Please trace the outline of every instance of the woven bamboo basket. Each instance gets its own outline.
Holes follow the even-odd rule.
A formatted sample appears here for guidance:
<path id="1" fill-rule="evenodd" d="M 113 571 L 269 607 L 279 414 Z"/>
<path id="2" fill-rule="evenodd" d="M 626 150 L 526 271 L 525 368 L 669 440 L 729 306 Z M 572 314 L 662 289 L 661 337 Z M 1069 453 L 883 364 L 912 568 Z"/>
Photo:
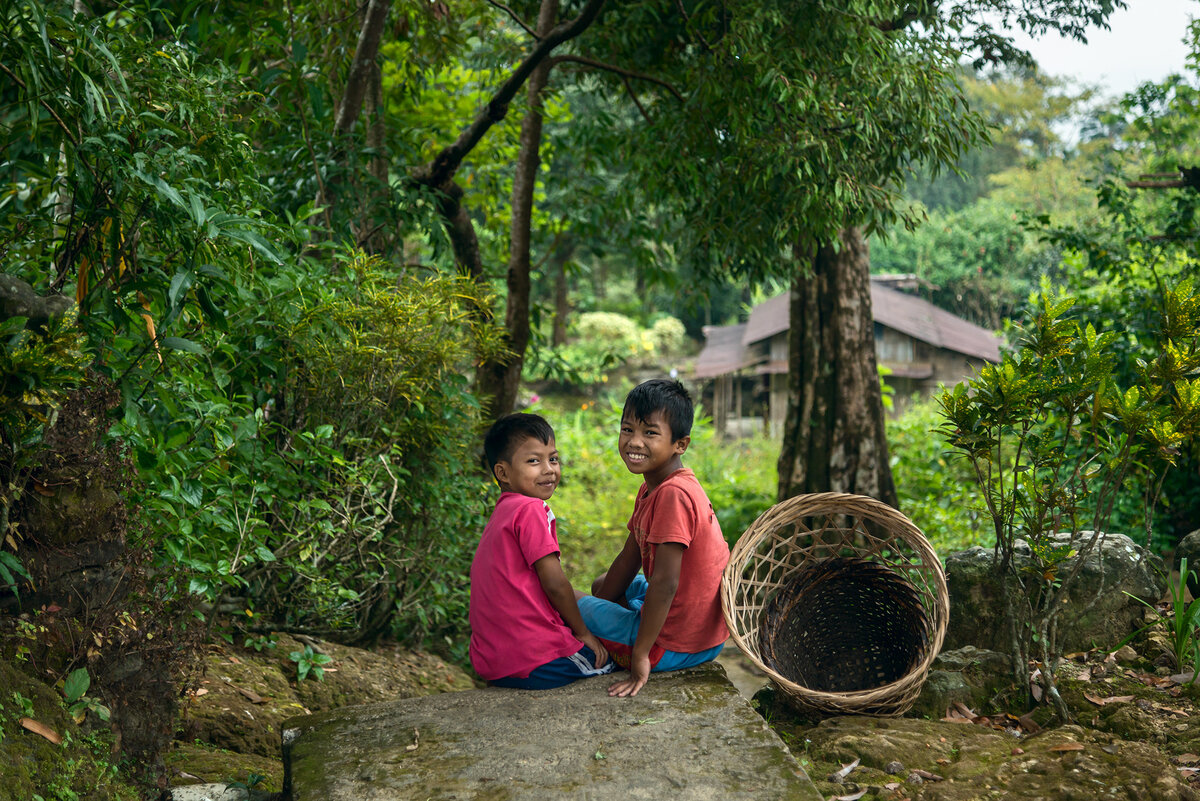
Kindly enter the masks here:
<path id="1" fill-rule="evenodd" d="M 871 498 L 843 493 L 821 493 L 791 497 L 763 513 L 737 541 L 721 580 L 722 611 L 735 643 L 780 689 L 793 708 L 824 713 L 900 716 L 916 701 L 931 664 L 941 647 L 950 612 L 945 576 L 937 556 L 920 530 L 900 512 Z"/>

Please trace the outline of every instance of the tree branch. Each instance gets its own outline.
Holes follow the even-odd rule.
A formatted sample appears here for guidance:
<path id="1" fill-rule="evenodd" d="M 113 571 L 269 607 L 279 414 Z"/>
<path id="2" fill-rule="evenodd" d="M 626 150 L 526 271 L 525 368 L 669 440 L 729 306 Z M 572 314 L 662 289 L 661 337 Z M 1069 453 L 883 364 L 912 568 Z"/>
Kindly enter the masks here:
<path id="1" fill-rule="evenodd" d="M 686 25 L 692 29 L 692 22 L 690 17 L 687 13 L 682 0 L 676 0 L 676 4 Z M 694 31 L 697 38 L 707 51 L 712 52 L 714 48 L 696 28 Z"/>
<path id="2" fill-rule="evenodd" d="M 464 129 L 455 142 L 442 150 L 431 163 L 415 171 L 413 176 L 419 183 L 437 189 L 453 177 L 465 157 L 494 124 L 504 119 L 510 102 L 535 68 L 544 61 L 557 46 L 581 34 L 597 17 L 606 0 L 588 0 L 578 16 L 553 28 L 519 65 L 468 127 Z"/>
<path id="3" fill-rule="evenodd" d="M 631 78 L 656 84 L 666 89 L 681 103 L 685 102 L 683 95 L 672 85 L 664 80 L 585 57 L 573 55 L 560 55 L 550 59 L 551 67 L 561 63 L 576 63 L 617 74 L 627 79 Z"/>
<path id="4" fill-rule="evenodd" d="M 487 0 L 489 4 L 505 12 L 514 22 L 528 33 L 533 38 L 538 41 L 541 41 L 541 36 L 526 23 L 508 6 L 495 0 Z"/>
<path id="5" fill-rule="evenodd" d="M 629 96 L 645 121 L 650 125 L 653 121 L 633 90 L 628 76 L 621 76 L 621 79 Z"/>

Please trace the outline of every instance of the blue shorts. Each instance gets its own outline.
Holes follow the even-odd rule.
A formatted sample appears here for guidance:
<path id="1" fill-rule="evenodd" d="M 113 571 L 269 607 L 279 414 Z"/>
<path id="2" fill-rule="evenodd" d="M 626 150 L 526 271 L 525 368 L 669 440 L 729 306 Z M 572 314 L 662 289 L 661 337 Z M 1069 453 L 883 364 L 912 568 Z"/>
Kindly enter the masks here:
<path id="1" fill-rule="evenodd" d="M 632 646 L 636 640 L 641 620 L 641 610 L 648 587 L 648 581 L 640 572 L 633 580 L 625 594 L 628 607 L 588 595 L 578 599 L 578 606 L 585 624 L 594 635 L 601 639 Z M 714 659 L 722 651 L 723 643 L 707 650 L 695 653 L 684 653 L 665 650 L 662 656 L 652 667 L 652 672 L 661 672 L 691 667 Z"/>
<path id="2" fill-rule="evenodd" d="M 553 660 L 536 668 L 526 677 L 508 677 L 490 681 L 491 686 L 534 690 L 549 689 L 564 686 L 579 679 L 611 673 L 616 665 L 610 658 L 601 668 L 594 668 L 595 654 L 589 647 L 583 646 L 579 651 L 571 655 Z"/>

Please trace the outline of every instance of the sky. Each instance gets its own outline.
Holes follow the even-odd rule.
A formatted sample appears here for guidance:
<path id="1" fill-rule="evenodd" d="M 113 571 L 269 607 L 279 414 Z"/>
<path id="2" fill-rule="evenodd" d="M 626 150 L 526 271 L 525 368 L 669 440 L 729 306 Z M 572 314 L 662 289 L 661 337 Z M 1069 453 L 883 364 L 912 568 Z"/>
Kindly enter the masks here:
<path id="1" fill-rule="evenodd" d="M 1127 8 L 1116 12 L 1110 17 L 1110 30 L 1092 29 L 1086 45 L 1049 34 L 1036 41 L 1018 37 L 1018 43 L 1026 46 L 1047 74 L 1075 79 L 1083 84 L 1100 86 L 1104 95 L 1118 97 L 1145 81 L 1159 80 L 1171 73 L 1184 71 L 1187 49 L 1183 42 L 1189 18 L 1200 16 L 1200 0 L 1126 0 Z"/>

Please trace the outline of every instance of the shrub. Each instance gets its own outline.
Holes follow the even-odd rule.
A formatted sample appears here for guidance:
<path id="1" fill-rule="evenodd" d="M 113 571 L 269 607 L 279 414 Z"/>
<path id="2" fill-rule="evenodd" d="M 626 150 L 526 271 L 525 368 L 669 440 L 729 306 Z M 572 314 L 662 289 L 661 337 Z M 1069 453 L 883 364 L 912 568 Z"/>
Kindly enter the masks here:
<path id="1" fill-rule="evenodd" d="M 1100 331 L 1069 316 L 1075 298 L 1052 294 L 1045 285 L 1014 353 L 1005 354 L 1000 364 L 983 367 L 977 378 L 942 394 L 940 401 L 946 421 L 942 428 L 948 442 L 965 457 L 977 477 L 996 536 L 996 571 L 1001 577 L 1013 649 L 1012 664 L 1019 680 L 1030 658 L 1041 663 L 1041 686 L 1062 720 L 1070 716 L 1055 687 L 1055 666 L 1061 654 L 1057 632 L 1071 621 L 1064 600 L 1085 559 L 1108 531 L 1115 500 L 1133 484 L 1141 490 L 1145 537 L 1148 543 L 1164 472 L 1178 456 L 1180 445 L 1200 429 L 1200 378 L 1192 378 L 1200 368 L 1200 298 L 1187 281 L 1177 289 L 1164 291 L 1155 352 L 1145 349 L 1134 385 L 1123 388 L 1113 380 L 1119 331 Z M 1025 574 L 1012 567 L 1016 538 L 1028 541 L 1034 567 Z M 1056 532 L 1070 532 L 1070 542 L 1062 546 L 1052 538 Z"/>
<path id="2" fill-rule="evenodd" d="M 681 354 L 687 341 L 686 330 L 683 323 L 674 317 L 665 317 L 658 320 L 649 328 L 648 336 L 656 355 L 661 358 Z"/>
<path id="3" fill-rule="evenodd" d="M 144 469 L 150 467 L 142 500 L 164 541 L 165 556 L 193 571 L 191 589 L 206 596 L 214 607 L 241 613 L 247 628 L 293 625 L 360 640 L 388 632 L 415 641 L 466 625 L 466 563 L 487 509 L 482 500 L 482 475 L 461 469 L 473 459 L 479 412 L 463 374 L 472 356 L 498 346 L 492 329 L 476 325 L 470 311 L 479 300 L 469 282 L 455 277 L 390 278 L 378 262 L 358 257 L 339 271 L 299 278 L 284 270 L 263 289 L 276 293 L 275 303 L 246 309 L 247 321 L 226 333 L 210 332 L 208 359 L 179 360 L 168 377 L 152 386 L 143 405 L 128 405 L 121 433 L 135 442 Z"/>

